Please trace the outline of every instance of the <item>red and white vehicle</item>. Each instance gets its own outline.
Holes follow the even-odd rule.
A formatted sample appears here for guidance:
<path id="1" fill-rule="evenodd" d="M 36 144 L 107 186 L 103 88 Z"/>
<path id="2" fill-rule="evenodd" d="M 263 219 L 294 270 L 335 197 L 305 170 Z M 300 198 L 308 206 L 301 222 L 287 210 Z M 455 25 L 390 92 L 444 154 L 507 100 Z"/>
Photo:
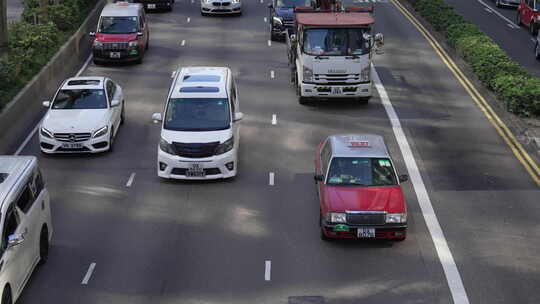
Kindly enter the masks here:
<path id="1" fill-rule="evenodd" d="M 532 35 L 536 35 L 540 27 L 540 0 L 522 0 L 517 10 L 517 14 L 516 23 L 519 25 L 523 25 L 529 28 L 529 30 Z"/>
<path id="2" fill-rule="evenodd" d="M 408 175 L 402 175 L 398 177 L 382 137 L 377 135 L 365 135 L 347 134 L 330 136 L 321 142 L 316 152 L 315 163 L 316 171 L 315 175 L 320 203 L 320 229 L 321 239 L 326 240 L 333 238 L 366 239 L 388 239 L 398 241 L 405 241 L 407 230 L 407 207 L 400 184 L 408 179 Z"/>

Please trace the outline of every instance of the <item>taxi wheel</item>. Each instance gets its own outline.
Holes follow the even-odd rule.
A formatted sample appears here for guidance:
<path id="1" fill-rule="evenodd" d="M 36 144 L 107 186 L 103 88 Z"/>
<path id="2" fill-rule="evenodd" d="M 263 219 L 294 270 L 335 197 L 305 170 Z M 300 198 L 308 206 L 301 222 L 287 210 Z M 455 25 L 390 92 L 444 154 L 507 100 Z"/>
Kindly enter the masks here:
<path id="1" fill-rule="evenodd" d="M 125 122 L 125 104 L 123 101 L 122 106 L 120 121 L 120 123 L 122 126 Z"/>
<path id="2" fill-rule="evenodd" d="M 39 252 L 40 257 L 39 264 L 39 265 L 43 265 L 47 262 L 49 253 L 49 238 L 48 231 L 46 227 L 43 227 L 43 228 L 40 235 Z"/>
<path id="3" fill-rule="evenodd" d="M 531 21 L 530 24 L 529 28 L 530 34 L 534 36 L 535 34 L 536 36 L 537 30 L 535 24 L 535 22 Z"/>
<path id="4" fill-rule="evenodd" d="M 519 11 L 518 10 L 516 17 L 516 24 L 519 26 L 521 26 L 522 22 L 521 21 L 521 16 Z"/>
<path id="5" fill-rule="evenodd" d="M 332 239 L 325 235 L 325 234 L 323 230 L 322 221 L 322 215 L 320 212 L 320 218 L 319 222 L 320 230 L 319 228 L 320 232 L 320 239 L 324 241 L 329 241 Z"/>

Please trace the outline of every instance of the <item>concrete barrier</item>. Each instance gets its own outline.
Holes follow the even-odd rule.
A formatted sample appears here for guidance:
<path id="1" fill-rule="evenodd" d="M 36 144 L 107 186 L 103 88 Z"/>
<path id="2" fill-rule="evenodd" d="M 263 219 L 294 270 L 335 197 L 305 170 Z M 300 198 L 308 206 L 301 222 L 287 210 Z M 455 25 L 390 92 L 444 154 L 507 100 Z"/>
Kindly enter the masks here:
<path id="1" fill-rule="evenodd" d="M 42 101 L 51 99 L 58 87 L 65 79 L 73 76 L 86 60 L 90 54 L 90 41 L 88 33 L 95 30 L 100 13 L 107 1 L 101 0 L 92 11 L 80 27 L 33 79 L 6 105 L 0 115 L 0 154 L 7 154 L 14 153 L 19 145 L 23 142 L 30 132 L 40 120 L 46 109 L 41 106 Z"/>

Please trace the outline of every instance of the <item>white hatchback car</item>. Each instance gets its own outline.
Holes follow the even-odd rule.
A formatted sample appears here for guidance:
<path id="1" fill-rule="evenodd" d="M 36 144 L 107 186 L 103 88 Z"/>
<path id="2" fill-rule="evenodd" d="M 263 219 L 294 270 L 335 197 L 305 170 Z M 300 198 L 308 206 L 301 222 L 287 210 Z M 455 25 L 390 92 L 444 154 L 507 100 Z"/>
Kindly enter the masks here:
<path id="1" fill-rule="evenodd" d="M 175 74 L 168 96 L 163 118 L 162 113 L 153 113 L 153 121 L 162 121 L 161 140 L 158 147 L 157 173 L 159 177 L 181 179 L 214 179 L 234 177 L 237 173 L 238 164 L 239 122 L 243 116 L 239 109 L 238 93 L 231 70 L 225 67 L 189 67 L 179 69 Z"/>
<path id="2" fill-rule="evenodd" d="M 242 4 L 241 0 L 201 0 L 201 15 L 203 16 L 213 14 L 229 14 L 242 15 Z"/>
<path id="3" fill-rule="evenodd" d="M 125 121 L 125 103 L 122 88 L 107 77 L 78 77 L 67 79 L 56 93 L 52 102 L 46 101 L 42 104 L 49 109 L 43 120 L 39 134 L 41 152 L 48 153 L 74 153 L 87 152 L 94 153 L 112 150 L 114 140 L 120 125 Z"/>

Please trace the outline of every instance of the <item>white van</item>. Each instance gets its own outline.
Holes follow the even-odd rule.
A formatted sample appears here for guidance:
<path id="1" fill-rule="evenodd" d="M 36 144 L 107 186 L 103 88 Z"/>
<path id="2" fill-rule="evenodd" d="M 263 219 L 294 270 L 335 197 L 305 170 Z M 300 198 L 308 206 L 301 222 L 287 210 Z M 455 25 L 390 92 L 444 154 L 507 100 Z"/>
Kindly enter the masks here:
<path id="1" fill-rule="evenodd" d="M 186 67 L 176 71 L 169 93 L 163 116 L 159 113 L 154 113 L 152 118 L 155 122 L 162 121 L 161 139 L 158 148 L 157 172 L 159 176 L 164 178 L 185 179 L 214 179 L 234 177 L 237 173 L 238 164 L 239 126 L 238 122 L 242 119 L 243 115 L 239 110 L 238 92 L 231 69 L 224 67 Z"/>
<path id="2" fill-rule="evenodd" d="M 0 257 L 0 288 L 2 288 L 1 303 L 13 304 L 17 300 L 36 265 L 46 263 L 48 256 L 49 247 L 53 231 L 51 218 L 49 193 L 46 189 L 42 176 L 38 167 L 37 158 L 32 156 L 0 156 L 0 224 L 1 230 Z"/>

